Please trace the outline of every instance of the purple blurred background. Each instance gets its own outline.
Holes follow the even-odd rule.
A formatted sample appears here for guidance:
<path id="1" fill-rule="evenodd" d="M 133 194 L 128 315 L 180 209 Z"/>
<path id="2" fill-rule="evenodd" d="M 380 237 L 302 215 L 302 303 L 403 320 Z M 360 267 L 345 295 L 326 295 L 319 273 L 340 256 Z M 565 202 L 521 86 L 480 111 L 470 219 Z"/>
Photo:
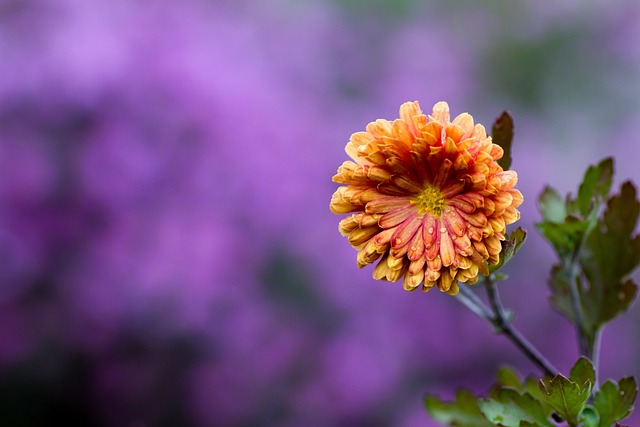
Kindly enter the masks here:
<path id="1" fill-rule="evenodd" d="M 337 186 L 329 180 L 346 156 L 342 150 L 351 134 L 377 118 L 396 118 L 401 102 L 418 99 L 425 111 L 441 99 L 449 102 L 453 115 L 467 111 L 488 128 L 502 110 L 509 109 L 517 123 L 513 163 L 525 201 L 520 224 L 529 231 L 528 243 L 507 269 L 512 279 L 502 285 L 503 301 L 516 312 L 516 325 L 566 372 L 578 354 L 571 326 L 548 307 L 546 279 L 555 256 L 535 231 L 537 196 L 548 182 L 563 192 L 574 191 L 586 167 L 609 155 L 616 156 L 616 183 L 640 178 L 640 4 L 635 0 L 518 3 L 494 1 L 342 0 L 202 0 L 174 1 L 0 0 L 0 424 L 9 426 L 64 425 L 136 427 L 167 426 L 434 426 L 421 406 L 425 392 L 450 397 L 457 387 L 486 392 L 500 366 L 508 363 L 524 374 L 539 373 L 510 343 L 444 293 L 405 293 L 399 285 L 373 281 L 370 269 L 357 270 L 354 251 L 336 230 L 339 218 L 328 211 L 329 198 Z M 638 307 L 605 328 L 601 371 L 604 378 L 640 373 Z"/>

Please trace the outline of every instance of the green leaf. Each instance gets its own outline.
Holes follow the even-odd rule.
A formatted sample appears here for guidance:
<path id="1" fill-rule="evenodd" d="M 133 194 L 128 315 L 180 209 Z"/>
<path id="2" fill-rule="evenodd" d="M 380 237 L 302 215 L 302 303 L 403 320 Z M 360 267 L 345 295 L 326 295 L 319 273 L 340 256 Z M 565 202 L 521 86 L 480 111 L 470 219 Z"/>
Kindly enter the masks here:
<path id="1" fill-rule="evenodd" d="M 556 264 L 552 267 L 549 282 L 549 286 L 552 293 L 550 297 L 551 304 L 555 310 L 567 317 L 570 321 L 575 322 L 576 318 L 572 302 L 569 281 L 567 273 L 561 264 Z"/>
<path id="2" fill-rule="evenodd" d="M 617 383 L 610 380 L 604 383 L 595 396 L 594 405 L 600 416 L 599 427 L 609 427 L 615 423 L 624 419 L 632 412 L 634 403 L 637 393 L 637 386 L 634 377 L 625 377 Z"/>
<path id="3" fill-rule="evenodd" d="M 577 200 L 577 206 L 582 216 L 586 218 L 592 210 L 597 210 L 607 197 L 610 190 L 613 174 L 613 158 L 606 158 L 600 162 L 597 166 L 590 166 L 585 174 L 583 181 L 579 188 Z"/>
<path id="4" fill-rule="evenodd" d="M 519 227 L 511 233 L 507 238 L 507 239 L 501 242 L 502 246 L 502 249 L 500 253 L 500 258 L 498 263 L 493 265 L 489 265 L 489 270 L 491 274 L 496 271 L 506 264 L 517 252 L 520 248 L 526 239 L 526 231 Z"/>
<path id="5" fill-rule="evenodd" d="M 549 420 L 549 414 L 537 400 L 528 393 L 522 394 L 515 390 L 510 388 L 502 388 L 494 397 L 487 399 L 479 399 L 478 404 L 479 408 L 487 419 L 492 422 L 507 427 L 519 427 L 522 421 L 534 422 L 541 426 L 550 427 L 555 426 Z"/>
<path id="6" fill-rule="evenodd" d="M 514 133 L 514 125 L 512 117 L 504 110 L 501 115 L 495 121 L 492 128 L 492 142 L 500 146 L 504 152 L 503 157 L 496 162 L 505 170 L 509 169 L 512 161 L 511 154 L 511 149 Z"/>
<path id="7" fill-rule="evenodd" d="M 577 247 L 580 243 L 585 232 L 588 226 L 587 222 L 573 216 L 568 216 L 564 222 L 559 222 L 544 221 L 536 224 L 536 228 L 551 244 L 561 260 L 568 262 L 574 254 Z"/>
<path id="8" fill-rule="evenodd" d="M 445 402 L 441 400 L 436 396 L 429 396 L 425 397 L 425 406 L 427 411 L 434 420 L 447 425 L 457 427 L 494 427 L 494 424 L 488 421 L 479 409 L 476 396 L 465 390 L 459 390 L 456 394 L 454 402 Z"/>
<path id="9" fill-rule="evenodd" d="M 591 361 L 584 357 L 580 357 L 576 363 L 575 363 L 570 372 L 570 380 L 580 385 L 580 384 L 584 386 L 588 381 L 591 384 L 595 384 L 596 377 L 596 373 L 593 365 Z"/>
<path id="10" fill-rule="evenodd" d="M 581 414 L 580 415 L 581 422 L 583 423 L 583 427 L 599 427 L 600 419 L 599 413 L 597 411 L 594 407 L 590 405 L 586 405 Z"/>
<path id="11" fill-rule="evenodd" d="M 585 312 L 585 316 L 594 330 L 627 310 L 637 293 L 637 285 L 627 277 L 640 265 L 640 235 L 632 236 L 640 213 L 640 203 L 636 198 L 636 189 L 629 181 L 622 185 L 620 194 L 612 197 L 608 202 L 602 219 L 593 230 L 587 239 L 579 260 L 590 286 L 581 290 L 581 302 Z"/>
<path id="12" fill-rule="evenodd" d="M 508 367 L 501 367 L 497 374 L 497 381 L 499 386 L 506 387 L 510 387 L 518 391 L 522 391 L 522 385 L 518 375 L 514 370 Z"/>
<path id="13" fill-rule="evenodd" d="M 543 220 L 547 222 L 559 223 L 563 223 L 568 213 L 565 202 L 560 194 L 553 188 L 547 185 L 539 197 L 538 202 L 538 207 L 542 215 Z"/>
<path id="14" fill-rule="evenodd" d="M 565 420 L 571 425 L 577 425 L 579 417 L 590 395 L 592 387 L 591 383 L 587 382 L 582 386 L 559 374 L 549 380 L 542 380 L 539 382 L 540 388 L 543 392 L 544 401 Z"/>

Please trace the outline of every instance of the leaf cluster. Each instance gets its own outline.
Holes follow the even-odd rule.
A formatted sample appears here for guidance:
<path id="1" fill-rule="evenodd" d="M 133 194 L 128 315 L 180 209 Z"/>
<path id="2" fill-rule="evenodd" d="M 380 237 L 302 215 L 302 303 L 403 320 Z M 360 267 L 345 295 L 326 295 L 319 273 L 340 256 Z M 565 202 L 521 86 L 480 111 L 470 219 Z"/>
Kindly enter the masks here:
<path id="1" fill-rule="evenodd" d="M 555 427 L 559 426 L 578 427 L 609 427 L 624 419 L 631 413 L 637 392 L 635 380 L 631 377 L 624 378 L 617 382 L 609 380 L 596 392 L 593 404 L 589 402 L 596 376 L 594 367 L 588 359 L 581 357 L 572 368 L 568 378 L 560 374 L 538 380 L 530 377 L 522 381 L 514 371 L 508 368 L 502 368 L 497 374 L 497 382 L 486 397 L 476 396 L 465 390 L 458 391 L 453 402 L 445 402 L 434 396 L 426 396 L 425 405 L 430 415 L 437 421 L 450 426 L 459 427 Z"/>
<path id="2" fill-rule="evenodd" d="M 640 207 L 635 186 L 629 181 L 622 184 L 619 194 L 610 195 L 614 167 L 612 158 L 606 158 L 597 165 L 589 167 L 575 197 L 570 194 L 563 198 L 553 187 L 546 187 L 539 198 L 538 204 L 543 220 L 535 225 L 544 238 L 551 244 L 558 256 L 559 262 L 553 266 L 549 283 L 552 292 L 551 301 L 553 307 L 575 324 L 588 341 L 588 345 L 593 346 L 599 331 L 604 324 L 628 310 L 637 292 L 637 285 L 628 277 L 640 263 L 640 236 L 633 234 L 640 212 Z"/>

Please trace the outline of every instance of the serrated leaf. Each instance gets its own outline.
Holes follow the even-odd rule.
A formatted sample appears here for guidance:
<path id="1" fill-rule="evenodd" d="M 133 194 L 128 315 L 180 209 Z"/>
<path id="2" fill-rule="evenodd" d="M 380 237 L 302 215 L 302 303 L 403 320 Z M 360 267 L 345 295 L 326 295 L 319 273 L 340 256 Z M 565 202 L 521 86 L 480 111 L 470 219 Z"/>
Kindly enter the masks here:
<path id="1" fill-rule="evenodd" d="M 591 361 L 584 357 L 580 357 L 576 363 L 575 363 L 570 372 L 570 380 L 580 385 L 584 385 L 587 381 L 591 384 L 595 384 L 596 377 L 596 373 L 593 365 Z"/>
<path id="2" fill-rule="evenodd" d="M 500 146 L 504 152 L 503 157 L 496 162 L 505 170 L 509 169 L 512 161 L 511 154 L 511 149 L 514 133 L 514 125 L 513 120 L 509 113 L 504 110 L 501 115 L 495 121 L 492 128 L 492 142 Z"/>
<path id="3" fill-rule="evenodd" d="M 502 249 L 499 255 L 499 262 L 494 265 L 489 265 L 489 271 L 492 273 L 498 270 L 508 262 L 518 251 L 526 239 L 527 233 L 520 226 L 517 229 L 511 232 L 507 239 L 501 242 L 502 246 Z"/>
<path id="4" fill-rule="evenodd" d="M 459 390 L 456 394 L 454 402 L 445 402 L 441 400 L 436 396 L 429 396 L 425 397 L 425 406 L 429 414 L 434 420 L 447 425 L 455 427 L 494 427 L 494 425 L 486 419 L 478 407 L 477 398 L 472 394 L 465 390 Z"/>
<path id="5" fill-rule="evenodd" d="M 627 277 L 640 265 L 640 235 L 632 236 L 640 213 L 640 203 L 636 198 L 636 189 L 629 181 L 622 185 L 620 194 L 612 197 L 608 202 L 602 220 L 594 228 L 587 239 L 579 260 L 590 286 L 581 290 L 581 302 L 585 312 L 585 316 L 594 330 L 627 310 L 637 293 L 637 285 Z"/>
<path id="6" fill-rule="evenodd" d="M 571 425 L 577 425 L 579 417 L 591 393 L 592 386 L 589 381 L 582 386 L 559 374 L 549 380 L 540 380 L 540 388 L 543 392 L 543 398 L 545 402 L 565 420 Z"/>
<path id="7" fill-rule="evenodd" d="M 538 202 L 538 207 L 542 215 L 543 220 L 547 222 L 559 223 L 563 223 L 568 213 L 565 202 L 561 195 L 553 188 L 547 185 L 539 197 Z"/>
<path id="8" fill-rule="evenodd" d="M 549 420 L 549 414 L 543 407 L 534 397 L 527 393 L 521 394 L 517 391 L 511 388 L 502 388 L 496 395 L 489 399 L 479 399 L 478 404 L 481 411 L 488 420 L 494 423 L 507 427 L 519 427 L 522 421 L 534 422 L 541 426 L 550 427 L 555 426 Z"/>
<path id="9" fill-rule="evenodd" d="M 634 403 L 637 393 L 637 386 L 634 377 L 625 377 L 617 383 L 610 380 L 604 383 L 595 396 L 594 405 L 600 416 L 599 427 L 608 427 L 624 419 L 632 412 Z"/>
<path id="10" fill-rule="evenodd" d="M 606 158 L 597 165 L 589 167 L 579 188 L 577 200 L 576 201 L 579 212 L 586 218 L 592 210 L 597 209 L 606 200 L 610 190 L 613 174 L 613 158 Z"/>

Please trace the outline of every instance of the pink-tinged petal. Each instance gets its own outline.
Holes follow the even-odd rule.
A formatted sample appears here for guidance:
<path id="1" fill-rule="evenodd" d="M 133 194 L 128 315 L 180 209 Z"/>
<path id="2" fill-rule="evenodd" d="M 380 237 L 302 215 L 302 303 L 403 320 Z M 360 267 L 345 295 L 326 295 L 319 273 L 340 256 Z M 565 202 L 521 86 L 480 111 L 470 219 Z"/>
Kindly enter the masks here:
<path id="1" fill-rule="evenodd" d="M 457 116 L 452 122 L 452 124 L 459 126 L 464 130 L 465 136 L 469 136 L 473 133 L 474 127 L 474 122 L 473 118 L 470 114 L 466 113 L 462 113 Z"/>
<path id="2" fill-rule="evenodd" d="M 391 243 L 391 238 L 393 234 L 398 229 L 395 227 L 384 230 L 379 233 L 372 239 L 378 247 L 378 251 L 385 250 L 389 248 Z"/>
<path id="3" fill-rule="evenodd" d="M 449 266 L 453 263 L 456 254 L 453 242 L 446 228 L 442 227 L 440 230 L 440 254 L 443 266 Z"/>
<path id="4" fill-rule="evenodd" d="M 465 180 L 451 180 L 441 189 L 442 199 L 449 199 L 454 197 L 461 193 L 464 189 L 465 185 Z"/>
<path id="5" fill-rule="evenodd" d="M 447 206 L 444 210 L 442 220 L 447 229 L 452 235 L 461 236 L 466 233 L 467 228 L 466 223 L 462 217 L 457 211 L 456 209 Z"/>
<path id="6" fill-rule="evenodd" d="M 422 112 L 417 101 L 413 102 L 406 102 L 401 105 L 399 114 L 401 119 L 407 123 L 411 132 L 414 137 L 417 136 L 417 131 L 416 124 L 414 120 L 414 117 L 422 114 Z"/>
<path id="7" fill-rule="evenodd" d="M 447 200 L 446 204 L 453 207 L 456 209 L 469 214 L 473 213 L 477 208 L 470 202 L 465 199 L 462 195 L 459 195 Z"/>
<path id="8" fill-rule="evenodd" d="M 450 112 L 449 107 L 447 103 L 442 101 L 435 104 L 433 108 L 433 112 L 431 116 L 433 119 L 439 122 L 444 125 L 448 124 L 450 121 Z"/>
<path id="9" fill-rule="evenodd" d="M 365 208 L 365 212 L 369 214 L 383 214 L 391 211 L 405 206 L 410 205 L 411 197 L 382 196 L 371 201 L 367 203 Z"/>
<path id="10" fill-rule="evenodd" d="M 426 249 L 426 255 L 428 259 L 432 259 L 439 254 L 440 250 L 439 246 L 440 230 L 439 231 L 440 225 L 439 220 L 435 219 L 432 215 L 428 214 L 423 216 L 423 226 L 422 231 Z"/>
<path id="11" fill-rule="evenodd" d="M 378 222 L 378 224 L 380 227 L 385 229 L 393 227 L 400 224 L 405 221 L 408 217 L 417 212 L 414 204 L 408 204 L 387 213 L 381 216 Z"/>
<path id="12" fill-rule="evenodd" d="M 392 248 L 398 248 L 403 246 L 408 248 L 408 244 L 413 238 L 416 232 L 422 224 L 422 218 L 418 217 L 416 212 L 413 215 L 408 217 L 397 229 L 395 233 L 391 236 L 391 242 Z"/>
<path id="13" fill-rule="evenodd" d="M 410 260 L 414 261 L 422 258 L 426 248 L 424 243 L 422 230 L 418 230 L 415 234 L 409 245 L 407 255 Z"/>

